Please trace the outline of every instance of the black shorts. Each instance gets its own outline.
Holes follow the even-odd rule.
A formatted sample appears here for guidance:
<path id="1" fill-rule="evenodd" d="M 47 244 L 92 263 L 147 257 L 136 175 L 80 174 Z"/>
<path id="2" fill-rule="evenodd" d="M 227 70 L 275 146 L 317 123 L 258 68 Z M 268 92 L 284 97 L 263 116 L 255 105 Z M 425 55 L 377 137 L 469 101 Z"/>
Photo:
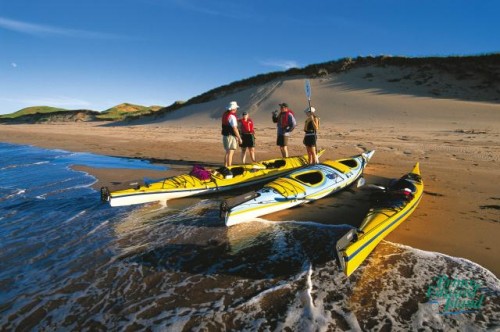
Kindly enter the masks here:
<path id="1" fill-rule="evenodd" d="M 304 137 L 303 144 L 306 146 L 311 147 L 316 146 L 317 135 L 307 135 L 305 136 Z"/>
<path id="2" fill-rule="evenodd" d="M 244 133 L 243 135 L 242 133 L 242 144 L 239 146 L 243 148 L 255 147 L 255 139 L 253 134 Z"/>
<path id="3" fill-rule="evenodd" d="M 281 147 L 289 145 L 288 144 L 288 138 L 289 136 L 282 135 L 278 134 L 277 139 L 277 145 Z"/>

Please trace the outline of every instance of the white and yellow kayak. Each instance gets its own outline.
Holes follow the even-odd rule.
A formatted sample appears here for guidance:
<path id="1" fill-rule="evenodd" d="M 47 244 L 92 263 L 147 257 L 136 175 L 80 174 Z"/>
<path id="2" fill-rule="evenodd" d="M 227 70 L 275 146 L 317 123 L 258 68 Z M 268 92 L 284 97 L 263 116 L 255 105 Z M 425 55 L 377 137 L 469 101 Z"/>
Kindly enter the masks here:
<path id="1" fill-rule="evenodd" d="M 348 276 L 352 274 L 363 262 L 374 249 L 378 243 L 410 216 L 420 202 L 424 189 L 424 185 L 420 175 L 419 164 L 418 162 L 411 172 L 405 175 L 396 181 L 387 188 L 381 188 L 383 191 L 378 196 L 374 207 L 369 210 L 359 229 L 352 229 L 336 242 L 336 253 L 341 270 Z"/>
<path id="2" fill-rule="evenodd" d="M 112 207 L 139 204 L 158 201 L 165 202 L 172 199 L 224 191 L 239 188 L 269 181 L 308 164 L 307 159 L 307 155 L 273 159 L 252 164 L 236 165 L 227 168 L 230 172 L 231 176 L 226 175 L 216 170 L 211 171 L 208 179 L 202 179 L 196 176 L 189 174 L 185 174 L 169 177 L 157 182 L 133 188 L 111 192 L 105 187 L 101 188 L 101 199 L 108 202 Z M 320 150 L 319 155 L 323 154 L 325 150 Z"/>
<path id="3" fill-rule="evenodd" d="M 350 158 L 333 161 L 329 160 L 320 164 L 312 165 L 296 170 L 267 184 L 259 190 L 224 201 L 221 205 L 221 216 L 225 221 L 226 227 L 253 220 L 258 217 L 272 213 L 316 200 L 338 191 L 348 186 L 360 178 L 367 163 L 376 151 L 370 151 Z"/>

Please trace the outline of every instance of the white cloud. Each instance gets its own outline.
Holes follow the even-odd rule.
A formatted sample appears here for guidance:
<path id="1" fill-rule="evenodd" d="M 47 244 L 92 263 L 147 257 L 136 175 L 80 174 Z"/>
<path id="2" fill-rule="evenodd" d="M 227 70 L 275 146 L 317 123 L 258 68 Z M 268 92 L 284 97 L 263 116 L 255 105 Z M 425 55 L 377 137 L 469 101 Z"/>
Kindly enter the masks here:
<path id="1" fill-rule="evenodd" d="M 261 61 L 260 64 L 265 66 L 276 67 L 286 70 L 293 68 L 299 68 L 299 66 L 297 62 L 292 60 L 268 60 L 266 61 Z"/>
<path id="2" fill-rule="evenodd" d="M 18 63 L 12 62 L 11 65 L 13 68 L 17 68 L 18 65 L 16 64 Z"/>
<path id="3" fill-rule="evenodd" d="M 216 2 L 214 1 L 210 2 L 202 0 L 173 0 L 173 3 L 179 7 L 185 10 L 196 12 L 212 16 L 217 16 L 234 19 L 238 19 L 240 20 L 245 18 L 247 19 L 253 17 L 252 12 L 253 12 L 252 7 L 247 5 L 243 2 L 229 1 L 222 1 L 220 0 Z"/>
<path id="4" fill-rule="evenodd" d="M 70 37 L 82 38 L 97 39 L 111 39 L 120 38 L 120 36 L 111 34 L 96 32 L 81 30 L 61 28 L 47 25 L 36 24 L 14 20 L 3 17 L 0 17 L 0 28 L 13 31 L 32 35 L 41 36 L 45 36 L 52 35 Z"/>

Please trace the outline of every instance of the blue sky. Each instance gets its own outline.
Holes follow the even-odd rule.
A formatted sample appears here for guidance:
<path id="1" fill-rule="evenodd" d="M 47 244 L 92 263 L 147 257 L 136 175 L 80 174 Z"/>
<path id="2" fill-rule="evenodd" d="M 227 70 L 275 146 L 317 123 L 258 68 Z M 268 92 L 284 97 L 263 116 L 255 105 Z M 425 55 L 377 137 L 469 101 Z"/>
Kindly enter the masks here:
<path id="1" fill-rule="evenodd" d="M 13 112 L 28 106 L 43 105 L 73 109 L 85 108 L 101 111 L 123 102 L 145 105 L 169 105 L 177 100 L 186 100 L 216 87 L 259 74 L 349 57 L 374 55 L 429 56 L 469 55 L 500 52 L 500 1 L 423 0 L 419 1 L 393 0 L 389 1 L 281 0 L 0 0 L 0 114 Z"/>

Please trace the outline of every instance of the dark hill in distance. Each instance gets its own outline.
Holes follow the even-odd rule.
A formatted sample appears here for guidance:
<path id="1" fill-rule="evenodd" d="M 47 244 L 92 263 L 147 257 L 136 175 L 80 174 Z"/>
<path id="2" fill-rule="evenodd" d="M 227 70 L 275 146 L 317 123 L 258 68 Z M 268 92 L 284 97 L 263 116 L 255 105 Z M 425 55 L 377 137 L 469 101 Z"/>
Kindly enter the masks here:
<path id="1" fill-rule="evenodd" d="M 68 111 L 68 110 L 61 108 L 52 107 L 48 106 L 34 106 L 30 107 L 27 107 L 13 113 L 4 115 L 0 115 L 0 118 L 16 118 L 28 115 L 40 113 L 54 113 L 64 111 Z"/>
<path id="2" fill-rule="evenodd" d="M 11 124 L 34 124 L 39 123 L 62 122 L 83 122 L 96 121 L 96 117 L 101 113 L 95 111 L 89 110 L 57 110 L 59 111 L 44 113 L 31 113 L 17 116 L 13 117 L 0 117 L 0 123 Z"/>
<path id="3" fill-rule="evenodd" d="M 25 108 L 14 113 L 0 116 L 0 123 L 44 123 L 51 122 L 102 121 L 116 121 L 123 120 L 130 116 L 140 116 L 157 111 L 163 108 L 162 106 L 144 106 L 125 103 L 118 105 L 101 112 L 90 110 L 68 110 L 60 108 L 56 108 L 47 106 L 36 106 Z"/>

